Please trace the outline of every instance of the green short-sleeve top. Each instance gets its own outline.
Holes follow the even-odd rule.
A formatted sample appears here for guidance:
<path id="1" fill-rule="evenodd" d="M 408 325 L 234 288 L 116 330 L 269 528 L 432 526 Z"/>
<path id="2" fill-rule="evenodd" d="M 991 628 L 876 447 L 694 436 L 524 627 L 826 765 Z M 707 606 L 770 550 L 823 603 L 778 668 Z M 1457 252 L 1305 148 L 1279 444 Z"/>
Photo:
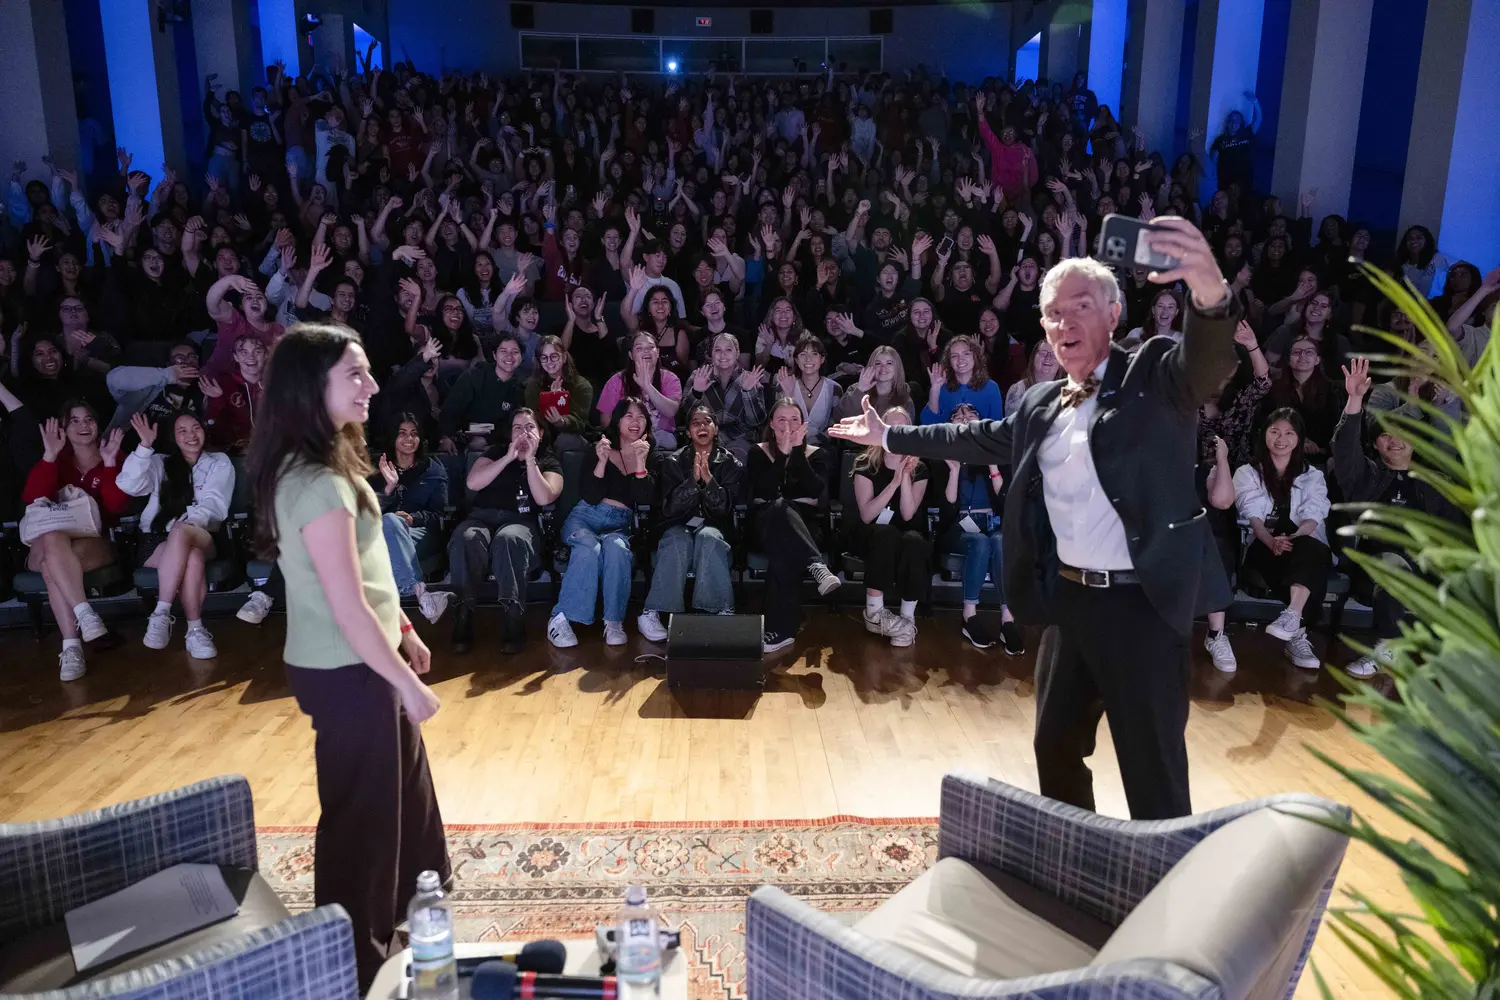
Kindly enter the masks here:
<path id="1" fill-rule="evenodd" d="M 278 562 L 286 581 L 287 619 L 284 659 L 287 664 L 303 668 L 330 669 L 363 662 L 343 636 L 306 548 L 301 529 L 327 512 L 339 508 L 348 510 L 355 520 L 356 544 L 364 595 L 380 623 L 381 631 L 394 650 L 400 648 L 400 600 L 385 541 L 378 502 L 371 487 L 363 480 L 352 482 L 323 466 L 299 465 L 283 470 L 274 496 L 279 550 Z M 369 510 L 360 510 L 356 490 L 368 494 Z"/>

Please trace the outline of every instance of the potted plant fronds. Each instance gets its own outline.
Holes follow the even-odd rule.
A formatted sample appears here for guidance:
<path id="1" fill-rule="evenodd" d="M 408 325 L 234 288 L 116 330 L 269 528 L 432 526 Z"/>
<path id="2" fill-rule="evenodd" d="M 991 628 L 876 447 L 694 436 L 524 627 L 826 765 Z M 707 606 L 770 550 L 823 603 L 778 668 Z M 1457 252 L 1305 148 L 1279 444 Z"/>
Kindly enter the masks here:
<path id="1" fill-rule="evenodd" d="M 1395 350 L 1376 358 L 1384 374 L 1424 379 L 1457 398 L 1463 413 L 1458 420 L 1431 402 L 1406 393 L 1404 411 L 1377 413 L 1380 426 L 1413 446 L 1411 475 L 1431 485 L 1468 517 L 1459 524 L 1418 511 L 1376 504 L 1351 505 L 1360 515 L 1344 532 L 1397 547 L 1415 569 L 1409 571 L 1352 548 L 1345 553 L 1414 615 L 1388 647 L 1385 668 L 1395 681 L 1396 699 L 1345 679 L 1349 691 L 1344 707 L 1332 709 L 1359 739 L 1384 756 L 1400 777 L 1355 770 L 1314 750 L 1318 757 L 1419 833 L 1415 840 L 1390 837 L 1358 813 L 1344 829 L 1351 837 L 1369 845 L 1396 865 L 1420 912 L 1394 913 L 1360 891 L 1349 890 L 1352 906 L 1329 909 L 1333 931 L 1397 997 L 1421 1000 L 1500 999 L 1500 678 L 1500 357 L 1500 311 L 1488 345 L 1473 366 L 1425 298 L 1388 275 L 1366 265 L 1367 277 L 1416 325 L 1416 343 L 1370 329 Z M 1360 706 L 1371 721 L 1356 721 L 1348 709 Z M 1334 995 L 1314 969 L 1324 996 Z"/>

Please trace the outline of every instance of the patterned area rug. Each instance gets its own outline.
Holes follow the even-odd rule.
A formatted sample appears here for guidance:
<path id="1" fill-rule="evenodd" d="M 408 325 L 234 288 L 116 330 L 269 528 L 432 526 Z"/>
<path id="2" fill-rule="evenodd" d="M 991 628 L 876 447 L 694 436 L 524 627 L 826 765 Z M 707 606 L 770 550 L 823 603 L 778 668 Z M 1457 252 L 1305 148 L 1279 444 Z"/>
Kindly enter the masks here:
<path id="1" fill-rule="evenodd" d="M 698 1000 L 741 1000 L 744 995 L 744 901 L 762 884 L 774 884 L 820 909 L 853 921 L 904 886 L 936 860 L 937 826 L 931 819 L 870 820 L 839 815 L 824 820 L 729 823 L 657 823 L 448 826 L 447 837 L 454 872 L 459 941 L 591 938 L 596 924 L 610 921 L 629 884 L 642 884 L 670 924 L 680 929 L 690 972 L 690 996 Z M 272 827 L 259 830 L 260 871 L 294 912 L 313 907 L 313 829 Z"/>

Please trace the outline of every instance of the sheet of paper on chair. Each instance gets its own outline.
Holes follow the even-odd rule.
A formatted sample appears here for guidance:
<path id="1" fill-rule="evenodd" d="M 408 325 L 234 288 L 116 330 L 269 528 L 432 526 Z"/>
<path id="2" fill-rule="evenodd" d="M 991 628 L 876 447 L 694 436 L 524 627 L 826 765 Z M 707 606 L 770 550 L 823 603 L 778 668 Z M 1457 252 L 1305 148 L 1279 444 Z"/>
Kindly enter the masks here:
<path id="1" fill-rule="evenodd" d="M 206 864 L 179 864 L 150 876 L 122 890 L 66 912 L 65 919 L 76 970 L 80 972 L 122 956 L 154 946 L 235 915 L 239 907 L 217 866 Z"/>

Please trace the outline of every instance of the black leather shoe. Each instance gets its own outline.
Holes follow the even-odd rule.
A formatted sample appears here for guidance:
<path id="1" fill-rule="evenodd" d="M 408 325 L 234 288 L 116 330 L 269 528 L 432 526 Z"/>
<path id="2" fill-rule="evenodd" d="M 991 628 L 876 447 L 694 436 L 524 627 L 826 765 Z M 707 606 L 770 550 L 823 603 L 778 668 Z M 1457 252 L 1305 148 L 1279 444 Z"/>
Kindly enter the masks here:
<path id="1" fill-rule="evenodd" d="M 518 602 L 507 602 L 504 607 L 504 617 L 502 647 L 502 653 L 509 654 L 519 653 L 523 648 L 525 640 L 525 606 Z"/>
<path id="2" fill-rule="evenodd" d="M 467 601 L 461 600 L 456 607 L 454 614 L 452 638 L 452 648 L 455 653 L 466 653 L 471 650 L 473 642 L 473 606 Z"/>

